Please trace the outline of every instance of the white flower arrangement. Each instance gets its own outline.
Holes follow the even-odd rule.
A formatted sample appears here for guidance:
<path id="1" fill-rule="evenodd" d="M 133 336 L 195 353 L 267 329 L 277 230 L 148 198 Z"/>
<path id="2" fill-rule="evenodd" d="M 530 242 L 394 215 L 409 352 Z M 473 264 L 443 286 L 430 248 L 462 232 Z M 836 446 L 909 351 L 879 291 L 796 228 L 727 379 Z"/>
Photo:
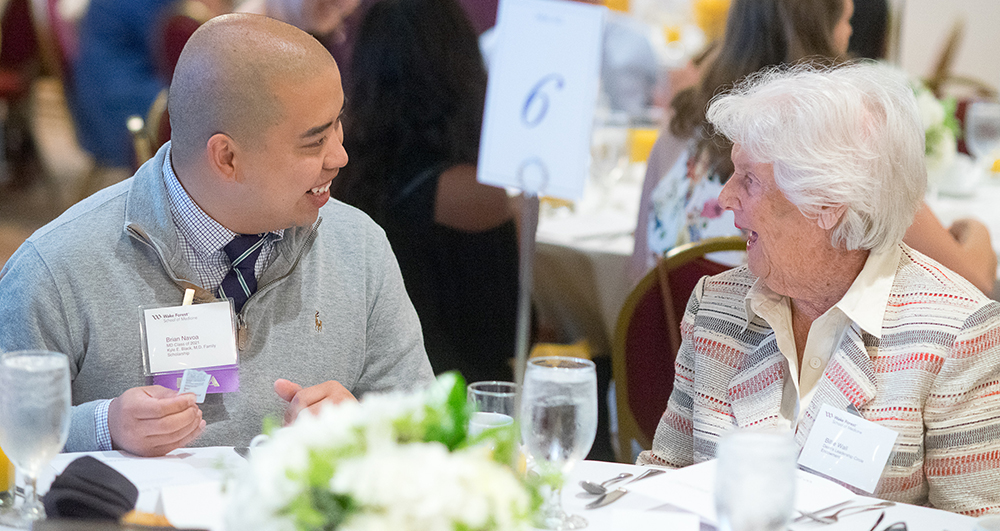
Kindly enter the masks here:
<path id="1" fill-rule="evenodd" d="M 911 84 L 913 89 L 925 134 L 925 153 L 926 165 L 929 173 L 934 173 L 946 170 L 954 163 L 957 151 L 957 137 L 959 130 L 959 125 L 955 117 L 956 103 L 954 98 L 937 99 L 931 91 L 921 82 L 914 80 Z"/>
<path id="2" fill-rule="evenodd" d="M 318 415 L 302 414 L 292 426 L 272 432 L 268 442 L 255 448 L 245 473 L 232 487 L 225 519 L 227 529 L 295 530 L 492 531 L 527 529 L 541 501 L 535 485 L 530 485 L 511 469 L 517 441 L 514 427 L 492 429 L 470 439 L 466 427 L 470 412 L 466 402 L 464 380 L 452 373 L 441 376 L 433 387 L 421 393 L 368 395 L 361 401 L 324 407 Z"/>

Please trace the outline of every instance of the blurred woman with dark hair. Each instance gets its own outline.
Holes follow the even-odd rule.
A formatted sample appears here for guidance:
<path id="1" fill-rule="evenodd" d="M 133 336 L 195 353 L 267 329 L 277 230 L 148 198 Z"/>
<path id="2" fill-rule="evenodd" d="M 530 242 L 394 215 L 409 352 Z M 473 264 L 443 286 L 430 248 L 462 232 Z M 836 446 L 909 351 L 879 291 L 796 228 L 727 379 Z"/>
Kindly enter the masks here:
<path id="1" fill-rule="evenodd" d="M 487 77 L 473 29 L 455 0 L 380 0 L 368 10 L 354 47 L 351 78 L 346 88 L 345 145 L 351 160 L 333 183 L 333 196 L 366 212 L 385 229 L 398 260 L 408 292 L 421 320 L 427 353 L 436 372 L 459 369 L 469 381 L 511 379 L 508 359 L 514 352 L 517 288 L 517 236 L 512 212 L 505 191 L 476 182 L 476 166 Z"/>

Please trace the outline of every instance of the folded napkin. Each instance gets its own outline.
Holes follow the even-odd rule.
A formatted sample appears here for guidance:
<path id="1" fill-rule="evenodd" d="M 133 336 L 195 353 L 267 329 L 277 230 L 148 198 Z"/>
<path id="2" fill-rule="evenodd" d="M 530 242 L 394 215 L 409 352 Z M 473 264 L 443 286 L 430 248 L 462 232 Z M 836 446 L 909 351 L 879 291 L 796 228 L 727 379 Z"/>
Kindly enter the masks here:
<path id="1" fill-rule="evenodd" d="M 90 456 L 83 456 L 71 462 L 62 473 L 55 478 L 48 492 L 42 499 L 48 518 L 62 518 L 116 520 L 133 509 L 138 497 L 138 489 L 124 476 L 108 465 Z"/>

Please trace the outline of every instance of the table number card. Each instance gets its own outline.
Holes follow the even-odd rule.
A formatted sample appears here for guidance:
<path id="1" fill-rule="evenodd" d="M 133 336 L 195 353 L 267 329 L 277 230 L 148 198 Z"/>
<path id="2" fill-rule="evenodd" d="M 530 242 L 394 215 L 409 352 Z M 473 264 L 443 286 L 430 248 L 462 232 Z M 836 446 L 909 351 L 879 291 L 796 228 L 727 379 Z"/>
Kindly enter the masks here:
<path id="1" fill-rule="evenodd" d="M 571 199 L 581 198 L 588 169 L 591 133 L 599 84 L 605 8 L 560 0 L 502 0 L 499 8 L 495 50 L 491 64 L 479 158 L 478 180 L 482 183 Z"/>

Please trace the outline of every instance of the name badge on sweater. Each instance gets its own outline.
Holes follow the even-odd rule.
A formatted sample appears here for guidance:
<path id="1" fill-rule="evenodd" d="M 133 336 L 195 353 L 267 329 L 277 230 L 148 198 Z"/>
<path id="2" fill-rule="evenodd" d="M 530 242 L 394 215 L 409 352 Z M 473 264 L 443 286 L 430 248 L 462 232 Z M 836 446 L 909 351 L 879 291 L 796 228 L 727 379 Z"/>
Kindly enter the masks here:
<path id="1" fill-rule="evenodd" d="M 821 409 L 798 460 L 798 464 L 805 467 L 869 493 L 874 492 L 887 462 L 898 434 L 894 431 L 862 418 L 824 404 Z"/>
<path id="2" fill-rule="evenodd" d="M 230 300 L 204 304 L 140 309 L 142 313 L 141 325 L 143 339 L 144 363 L 147 376 L 151 376 L 154 384 L 177 390 L 186 369 L 200 369 L 211 375 L 207 393 L 221 393 L 239 390 L 238 367 L 238 351 L 236 337 L 235 315 Z"/>

